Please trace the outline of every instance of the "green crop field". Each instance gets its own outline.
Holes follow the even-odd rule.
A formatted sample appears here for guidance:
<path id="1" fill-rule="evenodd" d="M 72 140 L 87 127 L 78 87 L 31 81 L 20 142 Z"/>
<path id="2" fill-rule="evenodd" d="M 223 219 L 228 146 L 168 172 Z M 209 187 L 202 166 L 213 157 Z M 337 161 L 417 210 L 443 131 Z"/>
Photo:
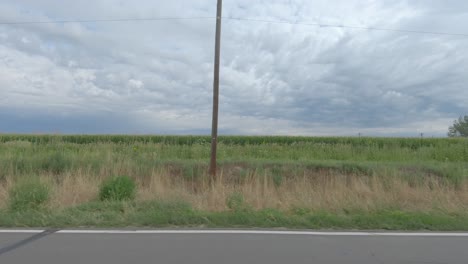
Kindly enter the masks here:
<path id="1" fill-rule="evenodd" d="M 436 229 L 441 230 L 468 229 L 468 140 L 441 138 L 292 137 L 272 136 L 223 136 L 218 139 L 218 177 L 213 183 L 207 175 L 210 147 L 210 137 L 204 136 L 42 135 L 0 135 L 0 226 L 125 226 L 129 225 L 148 226 L 241 226 L 319 228 L 341 228 Z M 106 179 L 124 175 L 132 179 L 136 184 L 135 197 L 128 201 L 99 201 L 99 191 Z M 32 209 L 27 203 L 13 204 L 21 195 L 21 186 L 35 190 L 33 184 L 44 186 L 38 189 L 45 199 Z"/>

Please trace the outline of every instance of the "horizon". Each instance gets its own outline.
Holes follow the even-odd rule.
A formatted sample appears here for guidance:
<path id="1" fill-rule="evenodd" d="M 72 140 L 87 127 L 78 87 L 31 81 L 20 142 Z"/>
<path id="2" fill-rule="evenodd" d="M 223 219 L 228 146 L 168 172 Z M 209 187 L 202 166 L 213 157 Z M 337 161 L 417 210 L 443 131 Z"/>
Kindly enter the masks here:
<path id="1" fill-rule="evenodd" d="M 99 134 L 83 133 L 72 133 L 48 132 L 12 133 L 4 132 L 0 131 L 0 136 L 95 136 L 99 137 L 110 136 L 146 137 L 206 137 L 210 138 L 212 136 L 209 134 L 152 134 L 136 133 L 132 134 L 106 133 Z M 414 136 L 386 136 L 382 135 L 378 136 L 366 135 L 360 134 L 362 135 L 318 135 L 314 136 L 306 135 L 292 135 L 270 134 L 242 135 L 236 134 L 219 134 L 218 137 L 256 137 L 260 138 L 277 137 L 308 138 L 373 138 L 396 139 L 413 139 L 417 138 L 424 139 L 454 139 L 447 136 L 429 136 L 423 135 L 421 138 L 421 134 Z M 458 136 L 453 138 L 459 138 Z"/>

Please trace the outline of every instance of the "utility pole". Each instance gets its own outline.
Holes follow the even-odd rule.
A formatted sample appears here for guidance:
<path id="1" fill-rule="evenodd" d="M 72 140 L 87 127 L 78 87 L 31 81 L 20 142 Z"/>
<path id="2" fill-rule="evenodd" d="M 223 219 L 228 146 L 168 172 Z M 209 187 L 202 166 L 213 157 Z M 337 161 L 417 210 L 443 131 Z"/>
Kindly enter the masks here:
<path id="1" fill-rule="evenodd" d="M 216 162 L 217 148 L 218 126 L 219 95 L 219 78 L 220 60 L 221 38 L 222 7 L 222 0 L 217 0 L 216 30 L 215 54 L 214 71 L 213 94 L 213 103 L 212 124 L 211 147 L 211 156 L 209 172 L 212 178 L 214 180 L 216 176 L 217 166 Z"/>

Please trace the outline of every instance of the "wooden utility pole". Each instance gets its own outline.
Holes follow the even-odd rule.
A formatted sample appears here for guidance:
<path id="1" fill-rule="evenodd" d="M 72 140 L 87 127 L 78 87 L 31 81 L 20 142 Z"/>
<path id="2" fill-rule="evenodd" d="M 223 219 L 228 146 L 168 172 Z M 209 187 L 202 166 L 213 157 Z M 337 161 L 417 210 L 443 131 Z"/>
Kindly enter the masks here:
<path id="1" fill-rule="evenodd" d="M 221 38 L 222 7 L 222 0 L 217 0 L 216 32 L 215 53 L 214 71 L 213 94 L 213 102 L 212 125 L 211 148 L 211 156 L 209 172 L 213 180 L 216 177 L 217 165 L 216 157 L 217 153 L 218 121 L 219 97 L 219 76 L 220 60 Z"/>

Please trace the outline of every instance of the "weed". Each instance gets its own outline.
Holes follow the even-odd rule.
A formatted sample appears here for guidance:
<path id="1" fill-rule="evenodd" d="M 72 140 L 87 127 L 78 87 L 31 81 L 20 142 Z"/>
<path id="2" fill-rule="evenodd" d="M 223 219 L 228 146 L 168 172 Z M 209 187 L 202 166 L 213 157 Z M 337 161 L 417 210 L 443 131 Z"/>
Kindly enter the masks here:
<path id="1" fill-rule="evenodd" d="M 64 172 L 71 167 L 71 161 L 65 157 L 63 153 L 61 152 L 56 152 L 51 155 L 45 158 L 42 162 L 42 169 L 49 172 L 56 174 L 59 174 Z"/>
<path id="2" fill-rule="evenodd" d="M 272 175 L 272 179 L 275 186 L 278 187 L 283 183 L 283 177 L 282 173 L 283 173 L 281 169 L 276 167 L 273 167 L 271 171 Z"/>
<path id="3" fill-rule="evenodd" d="M 25 181 L 17 184 L 10 190 L 9 197 L 9 206 L 10 210 L 15 211 L 37 210 L 44 206 L 50 197 L 50 193 L 48 186 L 38 181 L 31 180 L 33 181 Z"/>
<path id="4" fill-rule="evenodd" d="M 227 197 L 226 202 L 227 207 L 231 210 L 236 211 L 244 211 L 248 209 L 248 207 L 245 201 L 243 194 L 238 192 L 235 192 L 233 193 Z"/>
<path id="5" fill-rule="evenodd" d="M 136 186 L 135 181 L 131 178 L 127 176 L 117 176 L 119 177 L 114 177 L 104 181 L 100 188 L 99 193 L 99 197 L 101 201 L 115 201 L 132 200 L 135 198 L 136 190 Z"/>

